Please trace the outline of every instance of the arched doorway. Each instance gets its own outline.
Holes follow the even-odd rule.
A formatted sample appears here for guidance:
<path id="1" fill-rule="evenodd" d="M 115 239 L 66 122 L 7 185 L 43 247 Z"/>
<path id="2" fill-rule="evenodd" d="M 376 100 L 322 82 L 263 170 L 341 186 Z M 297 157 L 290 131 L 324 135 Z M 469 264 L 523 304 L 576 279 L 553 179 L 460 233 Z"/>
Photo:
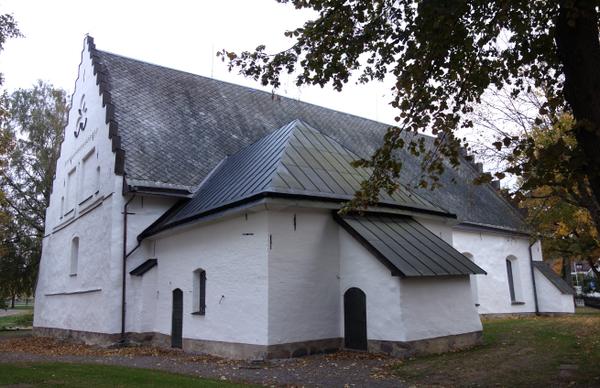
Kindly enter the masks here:
<path id="1" fill-rule="evenodd" d="M 366 296 L 364 292 L 358 288 L 353 287 L 348 289 L 344 295 L 344 325 L 345 347 L 350 349 L 363 350 L 367 351 L 367 327 L 366 304 Z"/>
<path id="2" fill-rule="evenodd" d="M 171 346 L 174 348 L 182 348 L 182 335 L 183 313 L 183 291 L 177 288 L 173 290 L 172 305 L 172 318 L 171 341 Z"/>

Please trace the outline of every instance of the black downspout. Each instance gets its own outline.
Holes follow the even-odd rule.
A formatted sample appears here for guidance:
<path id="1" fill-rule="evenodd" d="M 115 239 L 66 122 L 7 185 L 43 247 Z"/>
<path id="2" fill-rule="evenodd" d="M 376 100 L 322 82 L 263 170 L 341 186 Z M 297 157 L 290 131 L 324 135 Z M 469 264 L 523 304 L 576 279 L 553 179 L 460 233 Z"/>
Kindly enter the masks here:
<path id="1" fill-rule="evenodd" d="M 538 299 L 537 294 L 537 289 L 536 285 L 534 267 L 533 263 L 532 246 L 537 242 L 532 242 L 529 246 L 529 251 L 530 265 L 532 280 L 533 289 L 535 306 L 535 315 L 539 315 Z"/>
<path id="2" fill-rule="evenodd" d="M 122 302 L 121 311 L 121 343 L 124 343 L 126 340 L 125 330 L 126 308 L 126 259 L 128 255 L 127 252 L 127 226 L 128 214 L 129 214 L 127 210 L 130 203 L 135 197 L 135 194 L 125 203 L 123 213 L 123 246 L 122 269 L 122 293 L 121 304 Z"/>

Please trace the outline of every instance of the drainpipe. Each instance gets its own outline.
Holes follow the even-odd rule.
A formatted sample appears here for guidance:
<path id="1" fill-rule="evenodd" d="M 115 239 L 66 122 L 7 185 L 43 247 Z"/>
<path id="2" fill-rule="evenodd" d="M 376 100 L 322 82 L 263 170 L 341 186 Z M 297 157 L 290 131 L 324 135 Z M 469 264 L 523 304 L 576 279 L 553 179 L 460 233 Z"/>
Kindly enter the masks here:
<path id="1" fill-rule="evenodd" d="M 123 213 L 123 246 L 122 269 L 122 291 L 121 304 L 122 302 L 121 311 L 121 343 L 124 343 L 126 340 L 125 330 L 126 310 L 126 260 L 128 256 L 127 251 L 127 226 L 128 214 L 130 214 L 127 210 L 130 203 L 135 197 L 135 193 L 130 199 L 125 202 Z"/>
<path id="2" fill-rule="evenodd" d="M 528 249 L 529 251 L 530 265 L 532 281 L 534 297 L 535 307 L 535 311 L 536 315 L 539 315 L 539 311 L 538 300 L 536 284 L 535 277 L 534 267 L 533 263 L 532 246 L 536 243 L 535 241 L 530 244 L 529 245 Z"/>

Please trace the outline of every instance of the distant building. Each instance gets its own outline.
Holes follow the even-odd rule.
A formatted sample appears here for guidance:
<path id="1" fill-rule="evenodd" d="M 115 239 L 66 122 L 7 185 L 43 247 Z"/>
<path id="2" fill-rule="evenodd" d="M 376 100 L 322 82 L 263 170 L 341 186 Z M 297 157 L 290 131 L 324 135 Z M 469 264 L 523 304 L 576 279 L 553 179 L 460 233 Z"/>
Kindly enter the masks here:
<path id="1" fill-rule="evenodd" d="M 34 326 L 36 333 L 70 337 L 101 343 L 129 339 L 237 358 L 288 357 L 348 347 L 400 355 L 441 351 L 469 346 L 479 341 L 482 328 L 478 314 L 530 314 L 536 311 L 573 313 L 572 291 L 543 264 L 539 242 L 531 245 L 522 216 L 489 185 L 471 185 L 478 169 L 464 159 L 458 169 L 448 167 L 442 177 L 442 190 L 415 190 L 413 180 L 420 172 L 420 160 L 403 150 L 403 186 L 394 196 L 385 196 L 366 213 L 337 214 L 343 202 L 349 200 L 369 171 L 352 167 L 350 161 L 371 155 L 380 143 L 388 125 L 267 93 L 134 60 L 95 49 L 92 38 L 86 38 L 47 216 L 43 252 L 37 289 Z M 426 148 L 433 146 L 433 138 L 423 136 Z"/>

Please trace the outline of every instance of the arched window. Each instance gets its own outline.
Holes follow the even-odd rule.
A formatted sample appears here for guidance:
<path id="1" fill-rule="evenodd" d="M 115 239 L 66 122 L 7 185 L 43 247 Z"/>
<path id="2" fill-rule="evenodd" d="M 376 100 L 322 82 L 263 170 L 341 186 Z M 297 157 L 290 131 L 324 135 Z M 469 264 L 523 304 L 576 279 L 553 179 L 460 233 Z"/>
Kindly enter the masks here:
<path id="1" fill-rule="evenodd" d="M 509 293 L 511 300 L 512 304 L 523 304 L 522 299 L 522 293 L 520 277 L 520 273 L 518 263 L 518 259 L 514 256 L 511 255 L 506 258 L 507 280 L 509 288 Z"/>
<path id="2" fill-rule="evenodd" d="M 470 275 L 470 282 L 472 298 L 475 305 L 475 306 L 479 306 L 478 291 L 477 279 L 477 275 Z M 463 252 L 463 255 L 469 259 L 470 261 L 475 262 L 472 254 L 471 254 L 467 252 Z"/>
<path id="3" fill-rule="evenodd" d="M 79 237 L 74 237 L 71 242 L 70 263 L 70 275 L 72 276 L 77 276 L 78 266 L 79 244 Z"/>
<path id="4" fill-rule="evenodd" d="M 194 271 L 193 287 L 194 285 L 193 294 L 193 314 L 198 315 L 205 315 L 206 309 L 206 272 L 202 269 L 198 269 Z"/>

